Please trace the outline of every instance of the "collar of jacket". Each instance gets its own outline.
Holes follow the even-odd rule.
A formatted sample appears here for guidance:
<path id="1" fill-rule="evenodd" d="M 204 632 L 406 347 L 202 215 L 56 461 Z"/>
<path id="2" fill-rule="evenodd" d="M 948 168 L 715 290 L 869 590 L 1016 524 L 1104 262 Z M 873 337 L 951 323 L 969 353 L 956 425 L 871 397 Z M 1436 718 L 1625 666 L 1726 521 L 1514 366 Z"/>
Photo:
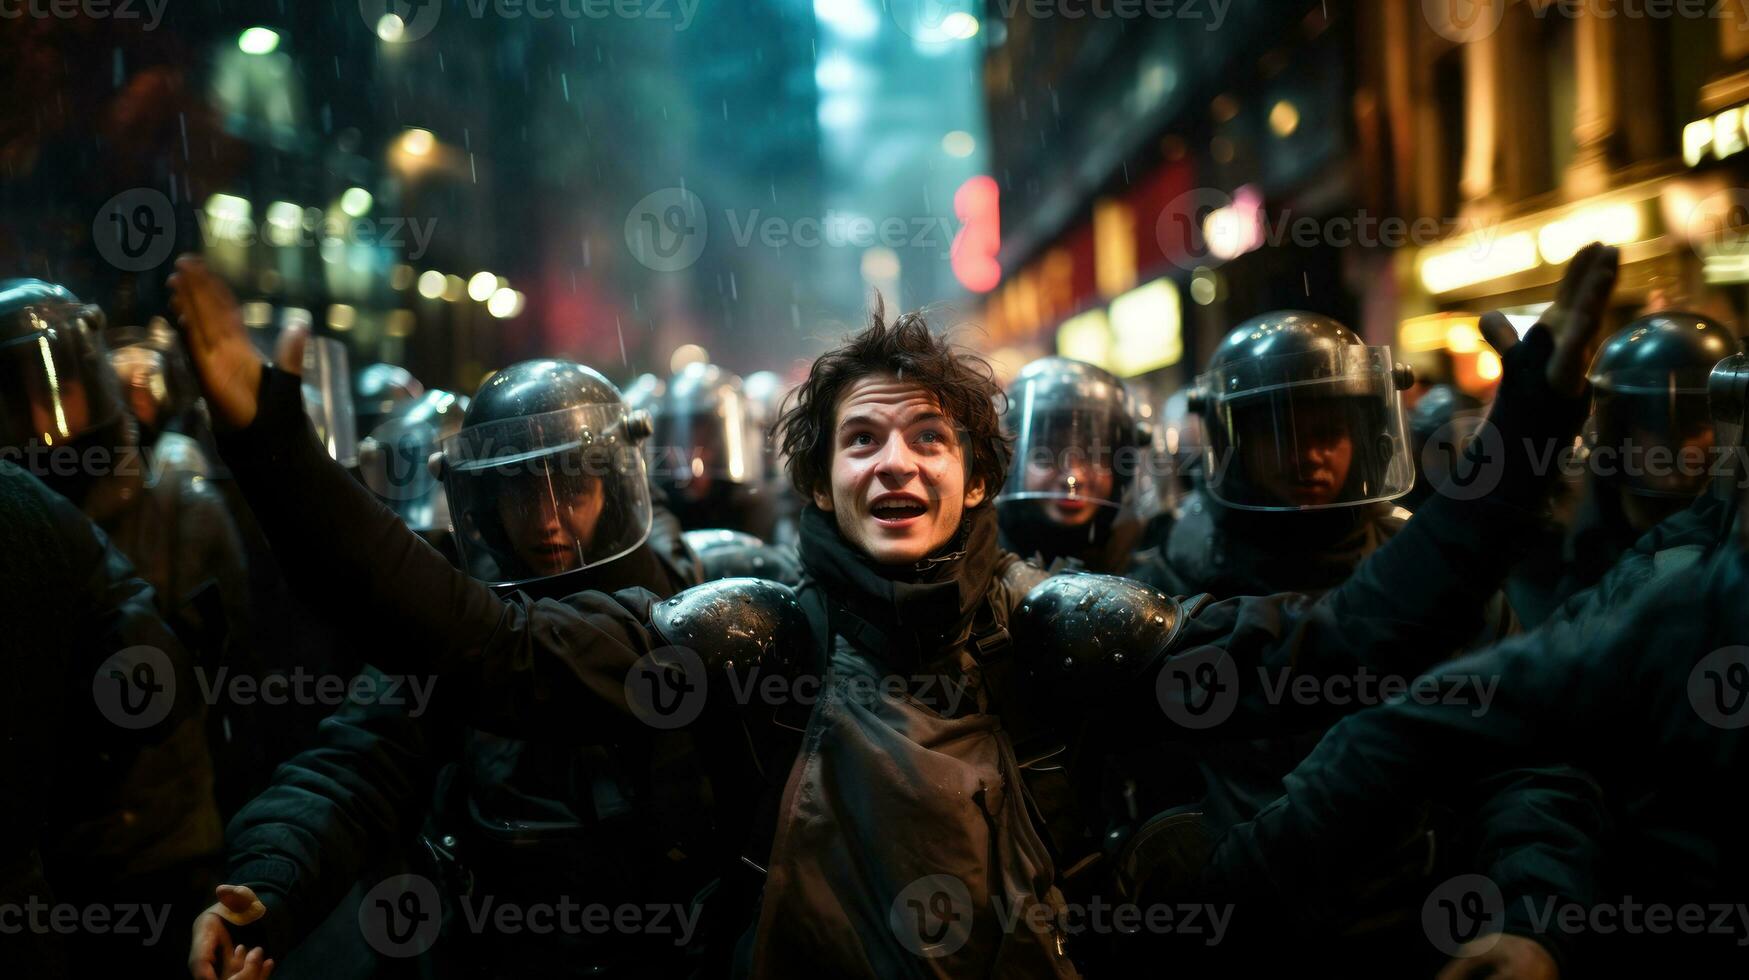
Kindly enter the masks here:
<path id="1" fill-rule="evenodd" d="M 803 511 L 800 524 L 799 556 L 810 578 L 818 584 L 835 612 L 833 628 L 870 654 L 888 661 L 917 658 L 958 642 L 968 633 L 972 621 L 991 588 L 1000 555 L 994 507 L 987 503 L 967 512 L 955 537 L 927 558 L 910 565 L 892 566 L 875 563 L 841 536 L 833 516 L 810 504 Z"/>
<path id="2" fill-rule="evenodd" d="M 1313 511 L 1251 511 L 1229 508 L 1201 492 L 1194 495 L 1172 530 L 1167 543 L 1167 560 L 1192 590 L 1225 598 L 1237 595 L 1265 595 L 1283 591 L 1318 592 L 1333 588 L 1347 579 L 1362 560 L 1384 543 L 1395 531 L 1389 502 Z"/>

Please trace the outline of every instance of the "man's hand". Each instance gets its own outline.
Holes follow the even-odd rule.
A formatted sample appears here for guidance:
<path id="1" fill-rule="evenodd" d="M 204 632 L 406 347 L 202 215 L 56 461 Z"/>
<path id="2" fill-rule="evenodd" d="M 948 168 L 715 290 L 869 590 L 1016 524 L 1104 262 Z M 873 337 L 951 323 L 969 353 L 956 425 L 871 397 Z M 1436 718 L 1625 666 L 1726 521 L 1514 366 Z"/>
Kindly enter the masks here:
<path id="1" fill-rule="evenodd" d="M 248 886 L 219 885 L 215 892 L 218 901 L 198 917 L 194 923 L 188 964 L 191 976 L 197 980 L 263 980 L 272 973 L 274 962 L 265 958 L 264 951 L 259 948 L 246 952 L 242 945 L 233 945 L 229 930 L 230 925 L 248 925 L 265 914 L 266 908 Z"/>
<path id="2" fill-rule="evenodd" d="M 1600 341 L 1599 333 L 1617 275 L 1620 254 L 1616 248 L 1593 242 L 1579 251 L 1570 262 L 1558 287 L 1556 299 L 1531 329 L 1553 332 L 1554 351 L 1547 364 L 1546 375 L 1550 389 L 1569 398 L 1583 394 L 1587 371 Z M 1520 341 L 1504 314 L 1494 311 L 1482 316 L 1479 328 L 1484 337 L 1503 359 Z"/>
<path id="3" fill-rule="evenodd" d="M 238 429 L 249 426 L 256 414 L 263 358 L 255 349 L 242 322 L 240 307 L 230 289 L 195 256 L 185 254 L 176 261 L 177 270 L 167 280 L 172 291 L 171 306 L 177 314 L 185 344 L 213 416 L 221 428 Z M 301 369 L 301 339 L 281 336 L 280 352 L 295 351 L 300 360 L 286 365 L 294 374 Z"/>
<path id="4" fill-rule="evenodd" d="M 1542 945 L 1530 938 L 1508 934 L 1485 936 L 1465 945 L 1459 957 L 1449 962 L 1437 976 L 1437 980 L 1558 980 L 1560 972 L 1553 958 Z M 1490 943 L 1494 944 L 1484 952 L 1473 954 L 1469 952 Z"/>

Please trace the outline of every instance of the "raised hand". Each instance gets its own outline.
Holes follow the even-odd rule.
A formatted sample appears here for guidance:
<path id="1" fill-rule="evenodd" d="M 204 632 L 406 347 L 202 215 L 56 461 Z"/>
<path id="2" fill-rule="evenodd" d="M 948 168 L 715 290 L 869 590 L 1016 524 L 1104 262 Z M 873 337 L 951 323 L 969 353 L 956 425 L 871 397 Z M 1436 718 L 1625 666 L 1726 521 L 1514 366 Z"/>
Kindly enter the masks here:
<path id="1" fill-rule="evenodd" d="M 246 427 L 255 419 L 263 358 L 255 349 L 242 322 L 240 307 L 230 289 L 195 256 L 185 254 L 176 261 L 177 270 L 167 279 L 172 291 L 171 305 L 177 316 L 184 342 L 214 418 L 220 427 L 234 429 Z M 298 339 L 281 337 L 281 351 L 292 350 Z M 301 367 L 301 362 L 288 364 L 294 373 Z"/>
<path id="2" fill-rule="evenodd" d="M 1616 248 L 1593 242 L 1579 251 L 1570 262 L 1558 287 L 1556 299 L 1531 330 L 1545 330 L 1553 333 L 1554 351 L 1546 366 L 1547 381 L 1553 392 L 1573 398 L 1583 393 L 1586 374 L 1599 343 L 1603 318 L 1617 278 L 1619 253 Z M 1496 311 L 1483 315 L 1479 327 L 1484 337 L 1505 360 L 1507 353 L 1520 342 L 1504 314 Z"/>

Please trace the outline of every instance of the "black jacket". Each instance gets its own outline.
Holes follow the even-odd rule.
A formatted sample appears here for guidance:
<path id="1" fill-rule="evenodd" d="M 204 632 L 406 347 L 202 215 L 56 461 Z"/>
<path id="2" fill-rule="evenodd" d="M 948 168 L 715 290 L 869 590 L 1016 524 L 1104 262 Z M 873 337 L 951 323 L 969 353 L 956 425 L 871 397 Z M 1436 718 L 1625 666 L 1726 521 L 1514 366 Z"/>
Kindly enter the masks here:
<path id="1" fill-rule="evenodd" d="M 1339 872 L 1332 864 L 1350 849 L 1400 832 L 1415 819 L 1414 806 L 1467 781 L 1512 767 L 1574 764 L 1595 775 L 1603 790 L 1608 820 L 1584 835 L 1549 833 L 1551 822 L 1527 831 L 1524 812 L 1506 814 L 1519 828 L 1502 832 L 1491 851 L 1499 860 L 1484 867 L 1504 904 L 1493 912 L 1496 929 L 1535 937 L 1565 962 L 1614 971 L 1668 970 L 1668 962 L 1639 957 L 1689 955 L 1698 947 L 1744 959 L 1749 927 L 1734 908 L 1749 897 L 1749 859 L 1737 817 L 1749 795 L 1743 706 L 1730 659 L 1749 639 L 1745 553 L 1739 545 L 1718 540 L 1724 503 L 1706 498 L 1650 531 L 1596 586 L 1573 597 L 1540 628 L 1429 671 L 1427 685 L 1452 691 L 1486 681 L 1496 693 L 1485 709 L 1473 698 L 1393 703 L 1345 718 L 1287 780 L 1287 793 L 1222 839 L 1204 877 L 1211 893 L 1267 897 L 1291 917 L 1326 900 L 1321 883 Z M 1617 913 L 1596 929 L 1566 930 L 1547 913 L 1572 906 L 1589 910 L 1633 901 L 1681 906 L 1724 902 L 1734 906 L 1726 934 L 1661 936 L 1629 928 Z"/>
<path id="2" fill-rule="evenodd" d="M 0 746 L 0 784 L 6 791 L 0 821 L 0 905 L 20 909 L 33 900 L 52 905 L 56 900 L 57 867 L 44 868 L 43 850 L 54 834 L 49 824 L 69 800 L 89 800 L 109 794 L 135 752 L 198 720 L 200 703 L 187 654 L 155 611 L 152 590 L 79 510 L 14 465 L 0 461 L 0 526 L 5 540 L 0 552 L 1 653 L 9 667 L 7 682 L 0 686 L 0 723 L 6 734 Z M 124 727 L 103 711 L 94 695 L 113 655 L 142 648 L 158 652 L 174 673 L 146 678 L 163 689 L 134 704 L 145 707 L 133 720 L 147 721 L 161 697 L 169 696 L 168 710 L 160 720 L 138 729 Z M 77 951 L 50 930 L 26 928 L 0 942 L 0 975 L 23 977 L 66 976 L 65 953 Z M 78 878 L 97 871 L 88 866 L 67 869 Z"/>

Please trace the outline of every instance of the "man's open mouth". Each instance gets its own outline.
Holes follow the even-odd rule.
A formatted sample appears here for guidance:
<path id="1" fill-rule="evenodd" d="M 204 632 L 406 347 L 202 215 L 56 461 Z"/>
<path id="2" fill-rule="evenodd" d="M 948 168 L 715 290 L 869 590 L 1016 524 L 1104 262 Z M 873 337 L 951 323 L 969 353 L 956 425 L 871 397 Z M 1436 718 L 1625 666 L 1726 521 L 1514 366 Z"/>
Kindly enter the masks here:
<path id="1" fill-rule="evenodd" d="M 914 498 L 893 497 L 880 500 L 871 505 L 870 513 L 876 520 L 886 524 L 901 524 L 923 516 L 927 511 L 927 506 L 921 501 Z"/>

